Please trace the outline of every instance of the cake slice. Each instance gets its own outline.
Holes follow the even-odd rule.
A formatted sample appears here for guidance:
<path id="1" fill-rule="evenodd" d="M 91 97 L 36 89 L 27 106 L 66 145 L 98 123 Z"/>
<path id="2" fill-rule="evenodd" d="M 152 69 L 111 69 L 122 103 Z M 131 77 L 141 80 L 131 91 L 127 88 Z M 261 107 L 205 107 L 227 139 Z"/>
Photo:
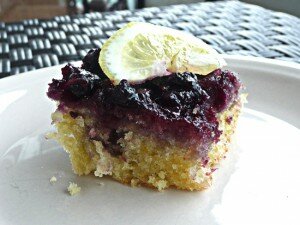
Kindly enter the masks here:
<path id="1" fill-rule="evenodd" d="M 156 54 L 155 48 L 166 41 L 160 37 L 157 45 L 153 45 L 153 32 L 147 35 L 148 30 L 141 29 L 136 34 L 122 39 L 121 46 L 116 44 L 115 51 L 119 50 L 122 57 L 116 57 L 116 62 L 108 55 L 113 48 L 111 43 L 118 42 L 118 34 L 110 38 L 107 45 L 100 49 L 93 49 L 84 57 L 81 68 L 69 64 L 62 68 L 62 79 L 53 79 L 49 85 L 48 96 L 59 104 L 57 109 L 52 115 L 53 122 L 57 129 L 51 136 L 59 142 L 69 154 L 74 172 L 79 175 L 85 175 L 91 173 L 98 177 L 110 176 L 124 184 L 149 186 L 161 190 L 171 187 L 188 190 L 200 190 L 210 186 L 213 172 L 228 150 L 243 103 L 240 91 L 242 84 L 235 73 L 221 69 L 222 60 L 218 55 L 205 45 L 202 52 L 204 61 L 200 59 L 189 61 L 189 52 L 196 57 L 200 50 L 196 55 L 192 52 L 194 48 L 203 45 L 198 43 L 179 47 L 180 51 L 185 49 L 181 56 L 179 51 L 172 55 L 169 51 L 164 50 L 168 55 L 161 61 L 157 60 L 158 56 L 150 62 L 145 62 L 144 57 L 149 51 L 143 53 L 141 45 L 151 45 L 151 55 Z M 122 53 L 124 46 L 123 40 L 131 41 L 138 37 L 138 41 L 130 44 L 134 47 L 138 46 L 139 55 L 132 52 L 126 56 Z M 162 28 L 166 34 L 173 38 L 173 45 L 178 45 L 177 33 L 166 31 Z M 139 63 L 130 62 L 131 68 L 128 69 L 128 59 L 123 59 L 128 56 L 134 62 L 139 56 Z M 117 64 L 120 68 L 113 68 L 113 64 Z M 150 69 L 144 65 L 152 65 Z"/>

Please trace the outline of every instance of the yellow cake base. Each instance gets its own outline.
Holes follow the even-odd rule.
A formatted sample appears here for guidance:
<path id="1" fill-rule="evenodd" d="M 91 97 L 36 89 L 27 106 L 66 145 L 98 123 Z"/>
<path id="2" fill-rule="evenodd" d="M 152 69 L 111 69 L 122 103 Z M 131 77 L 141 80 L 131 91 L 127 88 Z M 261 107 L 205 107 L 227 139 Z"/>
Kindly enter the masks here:
<path id="1" fill-rule="evenodd" d="M 100 141 L 90 140 L 86 127 L 86 121 L 80 116 L 74 119 L 67 113 L 63 114 L 57 111 L 52 114 L 52 118 L 54 123 L 57 128 L 57 132 L 49 135 L 60 143 L 69 154 L 74 172 L 79 175 L 85 175 L 94 172 L 95 176 L 101 177 L 105 175 L 111 176 L 120 182 L 134 186 L 141 185 L 152 187 L 161 190 L 171 187 L 188 190 L 201 190 L 210 186 L 212 178 L 212 172 L 228 150 L 232 136 L 236 127 L 237 121 L 242 105 L 241 100 L 226 111 L 221 113 L 219 116 L 220 127 L 223 131 L 219 142 L 212 145 L 208 155 L 210 160 L 205 167 L 201 166 L 200 160 L 195 157 L 190 156 L 190 150 L 180 148 L 176 142 L 172 142 L 159 140 L 154 136 L 144 136 L 133 130 L 126 133 L 124 137 L 119 139 L 118 142 L 123 148 L 124 152 L 122 156 L 113 157 L 107 152 Z M 231 123 L 225 121 L 228 117 L 232 117 Z"/>

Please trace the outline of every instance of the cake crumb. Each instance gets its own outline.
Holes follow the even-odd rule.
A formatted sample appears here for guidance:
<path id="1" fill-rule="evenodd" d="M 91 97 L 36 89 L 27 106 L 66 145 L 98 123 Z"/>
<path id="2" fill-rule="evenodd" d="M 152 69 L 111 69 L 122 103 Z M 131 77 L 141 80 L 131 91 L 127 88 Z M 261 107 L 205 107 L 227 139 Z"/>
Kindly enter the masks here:
<path id="1" fill-rule="evenodd" d="M 137 179 L 131 179 L 131 186 L 133 187 L 137 187 L 139 184 L 139 180 Z"/>
<path id="2" fill-rule="evenodd" d="M 127 132 L 124 137 L 124 140 L 128 141 L 132 140 L 133 136 L 133 132 L 129 131 L 131 132 Z"/>
<path id="3" fill-rule="evenodd" d="M 158 175 L 161 179 L 165 179 L 165 177 L 166 173 L 164 171 L 160 171 L 158 174 Z"/>
<path id="4" fill-rule="evenodd" d="M 67 189 L 70 195 L 72 196 L 77 194 L 81 191 L 81 187 L 79 187 L 76 183 L 70 182 L 68 187 Z"/>
<path id="5" fill-rule="evenodd" d="M 52 176 L 49 181 L 50 181 L 51 184 L 53 184 L 57 182 L 57 178 L 54 176 Z"/>
<path id="6" fill-rule="evenodd" d="M 158 192 L 159 191 L 163 191 L 167 186 L 167 181 L 165 180 L 159 180 L 157 183 Z"/>

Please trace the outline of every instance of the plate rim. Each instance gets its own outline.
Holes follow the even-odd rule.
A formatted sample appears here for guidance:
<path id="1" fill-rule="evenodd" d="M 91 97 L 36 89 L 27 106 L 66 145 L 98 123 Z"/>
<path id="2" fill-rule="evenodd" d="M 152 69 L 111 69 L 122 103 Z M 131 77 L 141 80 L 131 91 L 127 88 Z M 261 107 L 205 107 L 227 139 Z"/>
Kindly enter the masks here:
<path id="1" fill-rule="evenodd" d="M 260 65 L 267 64 L 270 66 L 277 68 L 282 68 L 299 70 L 300 73 L 300 65 L 299 63 L 280 60 L 276 59 L 272 59 L 261 57 L 248 56 L 234 55 L 222 54 L 225 60 L 241 62 L 242 63 L 248 62 L 260 64 Z M 62 64 L 56 65 L 54 66 L 41 68 L 26 72 L 1 78 L 0 81 L 0 85 L 1 89 L 6 87 L 1 87 L 3 84 L 4 86 L 6 82 L 13 82 L 14 80 L 18 81 L 19 80 L 26 79 L 28 75 L 29 76 L 37 76 L 34 78 L 43 78 L 43 76 L 35 74 L 42 71 L 51 70 L 54 68 L 60 68 L 67 64 L 68 63 L 64 63 Z M 69 63 L 73 64 L 77 64 L 81 63 L 81 59 L 77 61 L 70 61 Z M 284 76 L 291 77 L 288 72 L 280 75 Z M 300 80 L 300 75 L 298 76 L 291 76 L 293 77 Z M 3 93 L 3 90 L 0 90 L 0 93 Z M 52 75 L 55 76 L 55 74 Z"/>

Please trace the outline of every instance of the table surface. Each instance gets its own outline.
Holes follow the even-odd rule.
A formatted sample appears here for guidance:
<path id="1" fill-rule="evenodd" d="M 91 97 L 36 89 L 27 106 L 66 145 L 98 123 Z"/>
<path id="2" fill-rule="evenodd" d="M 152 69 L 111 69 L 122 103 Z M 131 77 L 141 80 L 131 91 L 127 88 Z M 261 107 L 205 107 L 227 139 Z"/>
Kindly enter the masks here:
<path id="1" fill-rule="evenodd" d="M 192 33 L 214 47 L 218 52 L 233 55 L 246 55 L 280 59 L 300 63 L 300 19 L 290 15 L 265 9 L 261 7 L 236 1 L 225 1 L 223 2 L 208 2 L 185 5 L 177 5 L 158 8 L 149 8 L 133 11 L 118 11 L 102 13 L 96 12 L 82 15 L 70 16 L 59 16 L 49 20 L 34 19 L 13 23 L 6 23 L 0 22 L 0 78 L 40 68 L 52 66 L 81 59 L 89 49 L 102 46 L 103 42 L 116 30 L 120 28 L 126 23 L 132 21 L 145 21 L 187 31 Z"/>

